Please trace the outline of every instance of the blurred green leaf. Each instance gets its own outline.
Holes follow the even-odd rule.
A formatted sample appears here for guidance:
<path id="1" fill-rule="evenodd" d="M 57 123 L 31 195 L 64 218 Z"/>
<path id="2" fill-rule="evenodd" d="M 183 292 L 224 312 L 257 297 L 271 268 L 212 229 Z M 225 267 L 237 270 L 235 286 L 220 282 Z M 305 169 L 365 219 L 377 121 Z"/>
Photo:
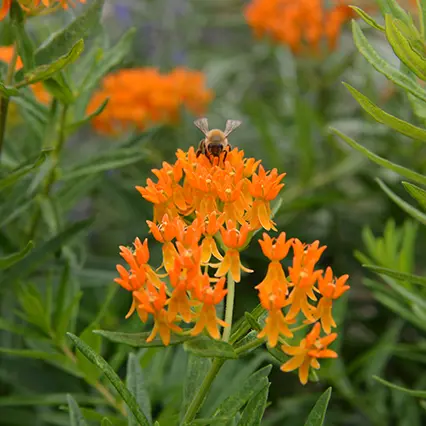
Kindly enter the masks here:
<path id="1" fill-rule="evenodd" d="M 376 180 L 379 184 L 382 189 L 391 199 L 407 213 L 426 226 L 426 215 L 417 209 L 406 202 L 387 187 L 381 180 L 377 178 Z"/>
<path id="2" fill-rule="evenodd" d="M 98 108 L 92 113 L 88 115 L 83 119 L 79 121 L 70 124 L 66 126 L 66 131 L 70 133 L 74 133 L 76 131 L 82 126 L 86 124 L 90 123 L 91 120 L 96 117 L 103 112 L 107 105 L 109 101 L 109 98 L 106 98 Z"/>
<path id="3" fill-rule="evenodd" d="M 364 35 L 361 29 L 356 21 L 352 21 L 353 37 L 356 45 L 359 51 L 376 70 L 386 76 L 390 80 L 402 88 L 413 94 L 413 95 L 426 102 L 426 91 L 412 79 L 394 67 L 390 65 L 380 57 Z"/>
<path id="4" fill-rule="evenodd" d="M 426 176 L 420 174 L 402 166 L 393 163 L 373 153 L 344 134 L 338 130 L 334 128 L 330 128 L 330 131 L 337 135 L 353 148 L 355 149 L 374 162 L 403 176 L 414 181 L 422 184 L 426 184 Z"/>
<path id="5" fill-rule="evenodd" d="M 70 426 L 87 426 L 87 424 L 83 416 L 77 403 L 73 397 L 69 394 L 67 396 L 70 418 Z"/>
<path id="6" fill-rule="evenodd" d="M 113 423 L 109 419 L 105 417 L 106 418 L 103 418 L 101 422 L 101 426 L 113 426 Z"/>
<path id="7" fill-rule="evenodd" d="M 14 264 L 22 259 L 31 251 L 34 246 L 33 242 L 29 241 L 27 245 L 22 250 L 18 252 L 5 257 L 0 257 L 0 270 L 9 268 L 10 267 Z"/>
<path id="8" fill-rule="evenodd" d="M 146 388 L 143 372 L 140 365 L 138 357 L 134 354 L 130 353 L 128 359 L 127 366 L 126 383 L 127 387 L 136 400 L 140 408 L 146 417 L 150 425 L 152 425 L 151 403 L 148 392 Z M 138 426 L 138 422 L 131 412 L 129 413 L 128 426 Z"/>
<path id="9" fill-rule="evenodd" d="M 332 389 L 330 386 L 319 398 L 310 413 L 305 423 L 305 426 L 322 426 L 324 422 L 327 409 L 331 397 Z"/>
<path id="10" fill-rule="evenodd" d="M 84 49 L 84 42 L 82 38 L 76 42 L 66 54 L 62 56 L 50 63 L 45 65 L 41 65 L 37 67 L 29 72 L 25 73 L 23 80 L 19 82 L 18 86 L 21 87 L 26 85 L 30 85 L 40 81 L 45 80 L 51 77 L 55 74 L 63 69 L 67 66 L 72 63 L 80 56 Z"/>
<path id="11" fill-rule="evenodd" d="M 19 96 L 19 90 L 14 87 L 10 86 L 6 86 L 3 82 L 0 81 L 0 93 L 3 97 L 7 98 L 13 96 Z"/>
<path id="12" fill-rule="evenodd" d="M 77 361 L 77 365 L 79 369 L 83 374 L 87 381 L 92 384 L 96 383 L 101 373 L 101 371 L 85 356 L 80 352 L 76 353 Z M 88 345 L 96 352 L 99 353 L 101 350 L 101 344 L 102 340 L 100 336 L 93 333 L 93 330 L 98 327 L 94 324 L 89 325 L 91 326 L 86 327 L 80 335 L 79 338 Z"/>
<path id="13" fill-rule="evenodd" d="M 426 398 L 426 390 L 415 390 L 406 388 L 396 385 L 377 376 L 373 376 L 374 379 L 380 383 L 386 386 L 391 388 L 408 394 L 415 397 L 422 398 Z"/>
<path id="14" fill-rule="evenodd" d="M 397 1 L 393 0 L 378 0 L 377 2 L 380 7 L 381 10 L 383 15 L 390 14 L 394 17 L 406 23 L 410 23 L 411 21 L 409 16 L 403 8 L 399 5 Z"/>
<path id="15" fill-rule="evenodd" d="M 27 256 L 18 262 L 5 273 L 3 278 L 0 282 L 0 286 L 6 283 L 9 285 L 15 281 L 27 275 L 46 260 L 45 259 L 62 248 L 66 243 L 92 224 L 93 220 L 89 219 L 73 223 L 73 224 L 43 244 L 41 244 Z"/>
<path id="16" fill-rule="evenodd" d="M 206 375 L 207 375 L 211 365 L 211 361 L 208 359 L 189 354 L 183 390 L 183 398 L 180 411 L 180 415 L 181 421 L 187 411 L 190 404 L 194 398 L 198 391 Z"/>
<path id="17" fill-rule="evenodd" d="M 139 407 L 135 398 L 129 391 L 106 361 L 91 348 L 76 336 L 70 333 L 66 333 L 80 351 L 94 364 L 102 371 L 123 399 L 141 426 L 149 426 L 149 422 Z"/>
<path id="18" fill-rule="evenodd" d="M 266 408 L 270 383 L 266 386 L 249 400 L 242 414 L 241 418 L 237 424 L 237 426 L 260 426 L 261 424 L 262 418 Z"/>
<path id="19" fill-rule="evenodd" d="M 229 343 L 219 340 L 215 340 L 209 337 L 205 336 L 200 336 L 195 338 L 184 343 L 184 349 L 189 352 L 197 356 L 210 358 L 215 357 L 225 358 L 230 359 L 234 359 L 238 358 L 238 357 L 233 347 Z"/>
<path id="20" fill-rule="evenodd" d="M 62 103 L 67 105 L 73 103 L 75 99 L 74 100 L 74 95 L 70 87 L 63 77 L 60 72 L 54 77 L 45 79 L 43 82 L 44 87 L 53 97 L 57 99 Z"/>
<path id="21" fill-rule="evenodd" d="M 385 15 L 386 31 L 386 36 L 394 52 L 403 63 L 422 80 L 426 80 L 426 72 L 424 72 L 426 64 L 425 56 L 418 52 L 412 49 L 410 42 L 407 38 L 401 31 L 398 24 L 398 20 L 396 20 L 390 15 Z"/>
<path id="22" fill-rule="evenodd" d="M 425 211 L 426 209 L 426 191 L 423 189 L 415 185 L 408 182 L 402 182 L 402 183 L 404 187 L 410 195 L 418 201 L 418 203 L 422 206 Z"/>
<path id="23" fill-rule="evenodd" d="M 58 406 L 67 402 L 67 394 L 59 393 L 51 394 L 47 393 L 40 394 L 26 395 L 19 394 L 8 396 L 4 396 L 0 397 L 0 406 L 22 406 L 20 407 L 29 406 Z M 103 405 L 107 402 L 102 398 L 84 394 L 74 395 L 74 398 L 78 401 L 87 404 Z"/>
<path id="24" fill-rule="evenodd" d="M 376 22 L 368 13 L 356 6 L 350 5 L 352 6 L 348 6 L 355 11 L 367 24 L 376 29 L 383 32 L 385 31 L 385 27 Z"/>
<path id="25" fill-rule="evenodd" d="M 92 332 L 102 336 L 114 342 L 126 344 L 135 347 L 164 347 L 162 340 L 158 337 L 154 338 L 152 342 L 146 342 L 146 340 L 152 332 L 136 333 L 132 333 L 116 332 L 101 330 L 95 330 Z M 169 345 L 174 345 L 179 344 L 195 338 L 191 336 L 186 336 L 172 335 Z"/>
<path id="26" fill-rule="evenodd" d="M 98 173 L 123 167 L 137 162 L 144 158 L 147 154 L 139 147 L 134 148 L 121 148 L 102 153 L 98 156 L 94 156 L 86 161 L 82 162 L 77 165 L 63 169 L 60 179 L 62 181 L 66 181 Z"/>
<path id="27" fill-rule="evenodd" d="M 19 181 L 19 179 L 23 177 L 32 171 L 36 169 L 42 165 L 46 159 L 49 152 L 49 150 L 43 150 L 35 161 L 35 162 L 31 161 L 30 163 L 26 162 L 14 170 L 4 177 L 0 178 L 0 191 L 14 184 Z"/>
<path id="28" fill-rule="evenodd" d="M 19 2 L 12 2 L 10 11 L 11 23 L 15 41 L 17 45 L 18 53 L 22 61 L 23 65 L 23 70 L 26 71 L 33 69 L 35 65 L 34 54 L 34 47 L 31 39 L 27 33 L 25 29 L 25 15 L 21 8 Z"/>
<path id="29" fill-rule="evenodd" d="M 52 34 L 35 52 L 35 57 L 36 65 L 50 64 L 58 58 L 71 50 L 72 46 L 80 40 L 88 36 L 90 32 L 96 27 L 99 22 L 104 2 L 104 0 L 93 0 L 84 8 L 84 12 L 64 28 L 57 32 Z"/>
<path id="30" fill-rule="evenodd" d="M 426 130 L 415 126 L 405 121 L 391 115 L 379 108 L 365 96 L 348 84 L 343 83 L 346 88 L 350 91 L 353 97 L 357 100 L 361 107 L 377 121 L 411 138 L 425 142 L 426 142 Z"/>
<path id="31" fill-rule="evenodd" d="M 390 269 L 378 266 L 364 264 L 362 266 L 371 270 L 376 273 L 385 275 L 396 279 L 402 281 L 407 281 L 414 284 L 417 284 L 426 286 L 426 277 L 419 276 Z"/>
<path id="32" fill-rule="evenodd" d="M 189 423 L 188 426 L 215 426 L 228 425 L 230 421 L 234 420 L 233 419 L 229 417 L 219 417 L 217 418 L 204 418 L 196 419 Z"/>
<path id="33" fill-rule="evenodd" d="M 223 401 L 215 411 L 214 416 L 215 418 L 220 417 L 229 417 L 233 418 L 237 413 L 253 396 L 257 394 L 263 389 L 269 385 L 268 376 L 273 366 L 267 365 L 250 376 L 246 381 L 242 383 L 237 391 Z"/>

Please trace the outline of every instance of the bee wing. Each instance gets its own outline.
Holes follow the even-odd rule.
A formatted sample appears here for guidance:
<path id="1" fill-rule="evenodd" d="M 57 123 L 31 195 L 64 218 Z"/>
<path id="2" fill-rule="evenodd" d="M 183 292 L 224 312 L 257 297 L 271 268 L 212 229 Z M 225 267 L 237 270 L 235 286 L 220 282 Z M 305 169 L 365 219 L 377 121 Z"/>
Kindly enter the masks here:
<path id="1" fill-rule="evenodd" d="M 226 137 L 233 131 L 238 127 L 240 126 L 242 122 L 238 120 L 227 120 L 226 125 L 224 132 Z"/>
<path id="2" fill-rule="evenodd" d="M 206 118 L 201 118 L 194 121 L 194 125 L 202 131 L 204 135 L 208 136 L 207 135 L 209 131 L 208 124 L 208 119 Z"/>

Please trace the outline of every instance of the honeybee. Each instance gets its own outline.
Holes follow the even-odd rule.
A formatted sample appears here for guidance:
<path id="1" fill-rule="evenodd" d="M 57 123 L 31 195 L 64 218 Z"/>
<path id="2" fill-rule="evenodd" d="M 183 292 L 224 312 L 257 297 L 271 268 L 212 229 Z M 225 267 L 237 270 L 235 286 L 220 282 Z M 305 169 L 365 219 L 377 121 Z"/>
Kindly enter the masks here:
<path id="1" fill-rule="evenodd" d="M 208 130 L 208 118 L 201 118 L 193 122 L 195 126 L 201 130 L 206 137 L 200 141 L 196 154 L 197 158 L 201 154 L 206 155 L 210 160 L 210 156 L 219 158 L 221 153 L 225 152 L 223 160 L 225 160 L 227 155 L 231 148 L 227 138 L 231 132 L 241 125 L 241 121 L 235 120 L 227 120 L 225 129 L 224 131 L 217 129 Z"/>

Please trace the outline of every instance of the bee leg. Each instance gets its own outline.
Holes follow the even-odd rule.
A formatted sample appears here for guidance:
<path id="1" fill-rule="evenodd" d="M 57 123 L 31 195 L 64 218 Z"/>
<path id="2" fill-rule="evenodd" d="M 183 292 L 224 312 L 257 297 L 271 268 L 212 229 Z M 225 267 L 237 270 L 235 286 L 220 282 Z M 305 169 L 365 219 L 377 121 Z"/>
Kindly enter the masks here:
<path id="1" fill-rule="evenodd" d="M 199 144 L 198 148 L 196 152 L 196 157 L 199 157 L 199 155 L 204 154 L 205 154 L 204 139 L 202 139 Z"/>
<path id="2" fill-rule="evenodd" d="M 231 145 L 228 144 L 225 150 L 224 151 L 223 161 L 224 163 L 226 159 L 228 154 L 232 149 Z"/>

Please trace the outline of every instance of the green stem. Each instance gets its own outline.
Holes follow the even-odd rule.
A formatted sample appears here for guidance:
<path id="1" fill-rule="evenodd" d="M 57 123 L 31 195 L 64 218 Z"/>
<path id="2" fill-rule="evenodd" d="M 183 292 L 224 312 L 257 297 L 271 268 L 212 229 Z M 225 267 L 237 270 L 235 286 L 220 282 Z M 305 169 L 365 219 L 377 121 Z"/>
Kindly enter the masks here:
<path id="1" fill-rule="evenodd" d="M 244 356 L 246 352 L 261 346 L 264 344 L 264 340 L 262 339 L 256 339 L 252 341 L 235 349 L 236 354 Z"/>
<path id="2" fill-rule="evenodd" d="M 187 411 L 182 421 L 184 425 L 191 422 L 194 419 L 203 403 L 206 396 L 210 388 L 213 381 L 217 375 L 220 369 L 223 365 L 226 359 L 216 358 L 213 362 L 196 395 L 189 406 Z"/>
<path id="3" fill-rule="evenodd" d="M 3 147 L 5 134 L 7 117 L 8 113 L 9 99 L 5 97 L 0 97 L 0 157 Z M 14 45 L 12 57 L 10 62 L 8 66 L 7 73 L 5 81 L 5 85 L 7 86 L 12 84 L 16 65 L 18 57 L 18 53 L 16 43 Z"/>
<path id="4" fill-rule="evenodd" d="M 42 193 L 44 196 L 48 196 L 50 192 L 51 188 L 54 183 L 56 179 L 57 173 L 57 166 L 59 162 L 60 154 L 62 150 L 66 137 L 65 131 L 66 121 L 66 117 L 68 109 L 68 105 L 63 105 L 59 123 L 59 128 L 58 137 L 56 145 L 52 154 L 52 163 L 50 172 L 47 177 L 45 183 Z M 34 239 L 36 234 L 38 224 L 40 219 L 41 213 L 40 207 L 37 206 L 31 221 L 31 223 L 29 235 L 29 239 Z M 56 102 L 55 100 L 52 102 Z"/>
<path id="5" fill-rule="evenodd" d="M 227 284 L 228 294 L 227 292 L 226 305 L 225 316 L 224 321 L 229 325 L 224 330 L 222 340 L 228 343 L 231 333 L 233 317 L 234 302 L 235 294 L 235 283 L 233 279 L 232 275 L 229 271 L 228 275 Z"/>

